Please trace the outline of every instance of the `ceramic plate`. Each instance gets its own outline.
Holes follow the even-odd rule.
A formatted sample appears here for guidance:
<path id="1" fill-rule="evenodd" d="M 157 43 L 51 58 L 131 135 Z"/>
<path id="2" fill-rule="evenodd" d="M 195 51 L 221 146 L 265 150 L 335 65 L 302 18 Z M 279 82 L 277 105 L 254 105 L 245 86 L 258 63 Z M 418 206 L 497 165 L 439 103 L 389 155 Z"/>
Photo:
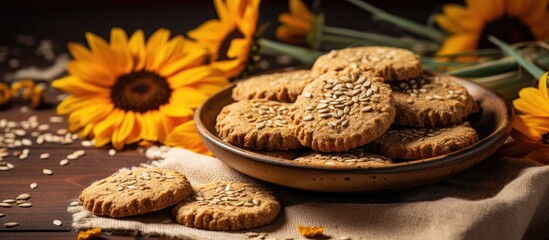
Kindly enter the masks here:
<path id="1" fill-rule="evenodd" d="M 264 153 L 253 151 L 224 142 L 217 134 L 215 129 L 216 117 L 224 106 L 234 102 L 230 95 L 234 84 L 211 96 L 196 112 L 194 118 L 200 137 L 213 154 L 230 167 L 240 172 L 255 178 L 272 183 L 289 187 L 307 190 L 329 192 L 358 192 L 389 191 L 419 186 L 443 180 L 469 168 L 488 158 L 505 142 L 511 130 L 514 113 L 513 108 L 496 93 L 477 84 L 463 79 L 454 78 L 454 80 L 465 86 L 481 107 L 481 112 L 472 115 L 467 119 L 477 131 L 480 141 L 469 147 L 444 155 L 431 158 L 397 163 L 388 166 L 365 169 L 345 169 L 320 166 L 306 166 L 294 164 L 290 161 L 284 159 L 284 156 L 270 156 Z"/>

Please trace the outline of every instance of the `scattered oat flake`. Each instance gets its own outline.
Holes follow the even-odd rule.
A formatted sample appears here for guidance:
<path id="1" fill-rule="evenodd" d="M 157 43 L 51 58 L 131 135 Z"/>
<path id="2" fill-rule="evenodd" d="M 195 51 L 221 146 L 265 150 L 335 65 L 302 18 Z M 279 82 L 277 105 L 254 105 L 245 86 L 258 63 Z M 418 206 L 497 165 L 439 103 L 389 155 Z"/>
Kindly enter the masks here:
<path id="1" fill-rule="evenodd" d="M 53 171 L 49 169 L 43 169 L 43 174 L 48 175 L 53 175 Z"/>
<path id="2" fill-rule="evenodd" d="M 108 149 L 108 154 L 111 156 L 115 156 L 117 153 L 118 152 L 114 149 L 110 149 L 109 151 Z"/>
<path id="3" fill-rule="evenodd" d="M 77 240 L 87 240 L 97 238 L 101 233 L 101 228 L 96 228 L 98 227 L 90 229 L 83 231 L 81 231 L 78 233 Z"/>
<path id="4" fill-rule="evenodd" d="M 57 226 L 62 226 L 63 222 L 62 224 L 62 221 L 55 219 L 57 220 L 53 220 L 53 224 Z"/>
<path id="5" fill-rule="evenodd" d="M 37 183 L 31 183 L 30 186 L 31 189 L 36 189 L 38 185 Z"/>
<path id="6" fill-rule="evenodd" d="M 323 235 L 323 230 L 324 230 L 322 226 L 304 226 L 300 224 L 297 227 L 301 235 L 307 238 L 311 238 L 320 237 Z"/>

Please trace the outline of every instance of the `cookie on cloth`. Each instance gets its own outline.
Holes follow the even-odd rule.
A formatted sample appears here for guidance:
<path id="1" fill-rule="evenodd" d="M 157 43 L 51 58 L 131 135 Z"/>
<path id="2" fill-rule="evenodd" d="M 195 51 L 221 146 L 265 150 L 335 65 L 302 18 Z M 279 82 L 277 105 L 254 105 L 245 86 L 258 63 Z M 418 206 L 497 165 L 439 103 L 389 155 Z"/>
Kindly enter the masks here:
<path id="1" fill-rule="evenodd" d="M 358 149 L 353 149 L 346 152 L 333 153 L 313 152 L 308 153 L 304 155 L 293 160 L 294 163 L 315 166 L 345 167 L 363 168 L 367 168 L 377 166 L 385 166 L 391 164 L 392 160 L 386 157 L 368 152 L 363 148 L 356 148 Z"/>
<path id="2" fill-rule="evenodd" d="M 281 210 L 281 205 L 272 194 L 256 186 L 244 183 L 212 182 L 194 188 L 194 194 L 177 205 L 173 210 L 174 217 L 177 222 L 186 226 L 202 229 L 225 231 L 234 231 L 259 227 L 268 224 L 274 220 Z"/>
<path id="3" fill-rule="evenodd" d="M 237 101 L 248 99 L 263 99 L 284 102 L 294 102 L 299 94 L 300 95 L 304 87 L 314 79 L 311 74 L 310 70 L 292 70 L 290 71 L 258 75 L 238 82 L 232 92 L 232 98 Z"/>
<path id="4" fill-rule="evenodd" d="M 479 140 L 476 131 L 466 122 L 461 124 L 452 126 L 436 128 L 399 128 L 391 129 L 382 136 L 371 143 L 372 151 L 394 159 L 402 159 L 406 160 L 423 159 L 450 153 L 474 144 Z"/>
<path id="5" fill-rule="evenodd" d="M 125 172 L 118 172 L 108 177 L 93 183 L 81 192 L 80 199 L 84 208 L 97 215 L 113 217 L 122 217 L 143 214 L 163 209 L 169 206 L 176 204 L 188 196 L 192 193 L 192 187 L 184 175 L 174 170 L 155 168 L 140 168 Z"/>
<path id="6" fill-rule="evenodd" d="M 311 70 L 316 76 L 330 71 L 339 71 L 349 67 L 355 69 L 374 71 L 380 77 L 387 81 L 396 81 L 414 78 L 422 74 L 422 66 L 419 57 L 412 52 L 404 49 L 388 47 L 373 46 L 369 47 L 363 47 L 347 48 L 339 50 L 334 50 L 319 57 L 315 62 Z"/>
<path id="7" fill-rule="evenodd" d="M 412 79 L 404 81 L 390 83 L 394 97 L 397 103 L 397 114 L 395 120 L 395 124 L 404 126 L 427 127 L 444 126 L 459 123 L 470 114 L 479 110 L 477 103 L 468 93 L 467 89 L 456 82 L 452 80 L 450 76 L 430 73 L 426 72 L 423 76 L 417 79 Z"/>
<path id="8" fill-rule="evenodd" d="M 357 70 L 330 72 L 322 75 L 307 86 L 292 107 L 291 117 L 295 125 L 295 134 L 302 144 L 311 148 L 316 151 L 327 152 L 343 152 L 363 145 L 382 135 L 394 121 L 395 113 L 395 103 L 389 85 L 382 82 L 382 78 L 378 77 L 372 72 L 365 72 Z"/>
<path id="9" fill-rule="evenodd" d="M 253 99 L 255 100 L 244 100 L 225 106 L 217 117 L 216 129 L 220 137 L 226 141 L 233 144 L 254 149 L 263 150 L 288 150 L 303 147 L 294 135 L 295 127 L 289 118 L 289 109 L 292 104 L 265 100 Z"/>

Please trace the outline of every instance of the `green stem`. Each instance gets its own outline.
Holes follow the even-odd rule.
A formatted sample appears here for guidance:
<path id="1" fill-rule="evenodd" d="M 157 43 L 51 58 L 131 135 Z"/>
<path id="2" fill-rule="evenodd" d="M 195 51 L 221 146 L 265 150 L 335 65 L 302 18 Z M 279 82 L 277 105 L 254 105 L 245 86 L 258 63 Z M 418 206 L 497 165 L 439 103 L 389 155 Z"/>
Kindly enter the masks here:
<path id="1" fill-rule="evenodd" d="M 304 63 L 308 64 L 312 64 L 319 56 L 323 54 L 322 52 L 286 44 L 262 38 L 259 41 L 260 49 L 260 53 L 265 54 L 274 55 L 278 55 L 282 54 L 290 56 Z"/>
<path id="2" fill-rule="evenodd" d="M 544 71 L 532 63 L 521 56 L 520 52 L 514 49 L 506 43 L 497 38 L 493 36 L 488 36 L 488 39 L 493 43 L 499 47 L 504 52 L 511 57 L 519 64 L 525 69 L 533 76 L 538 79 L 541 78 L 544 73 Z"/>
<path id="3" fill-rule="evenodd" d="M 446 34 L 437 29 L 420 24 L 401 17 L 396 16 L 382 10 L 361 0 L 346 0 L 353 4 L 371 13 L 375 16 L 382 20 L 392 23 L 402 28 L 415 33 L 429 38 L 434 40 L 438 42 L 442 42 L 445 38 Z"/>

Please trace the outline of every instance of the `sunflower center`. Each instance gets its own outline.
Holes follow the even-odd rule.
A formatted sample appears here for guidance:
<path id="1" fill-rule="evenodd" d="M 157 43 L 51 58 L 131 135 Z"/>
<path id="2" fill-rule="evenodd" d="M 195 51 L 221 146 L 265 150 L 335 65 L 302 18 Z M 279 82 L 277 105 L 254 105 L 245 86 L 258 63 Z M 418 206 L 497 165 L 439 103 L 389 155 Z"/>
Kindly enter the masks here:
<path id="1" fill-rule="evenodd" d="M 487 36 L 491 35 L 496 37 L 508 43 L 515 43 L 527 41 L 532 41 L 536 38 L 527 25 L 526 25 L 519 19 L 505 15 L 504 16 L 486 24 L 480 36 L 478 44 L 478 48 L 492 48 L 496 47 L 493 43 L 488 40 Z"/>
<path id="2" fill-rule="evenodd" d="M 218 51 L 217 55 L 217 59 L 214 59 L 214 61 L 233 59 L 228 56 L 228 51 L 230 47 L 230 45 L 233 39 L 240 38 L 244 38 L 245 36 L 241 33 L 237 27 L 235 27 L 224 39 Z"/>
<path id="3" fill-rule="evenodd" d="M 549 132 L 547 132 L 541 135 L 541 139 L 540 139 L 543 144 L 549 144 Z"/>
<path id="4" fill-rule="evenodd" d="M 132 72 L 118 77 L 111 89 L 111 99 L 115 107 L 128 111 L 140 112 L 141 113 L 151 110 L 157 110 L 162 105 L 168 103 L 171 94 L 171 90 L 165 78 L 153 72 L 145 71 L 140 71 L 136 72 Z"/>

